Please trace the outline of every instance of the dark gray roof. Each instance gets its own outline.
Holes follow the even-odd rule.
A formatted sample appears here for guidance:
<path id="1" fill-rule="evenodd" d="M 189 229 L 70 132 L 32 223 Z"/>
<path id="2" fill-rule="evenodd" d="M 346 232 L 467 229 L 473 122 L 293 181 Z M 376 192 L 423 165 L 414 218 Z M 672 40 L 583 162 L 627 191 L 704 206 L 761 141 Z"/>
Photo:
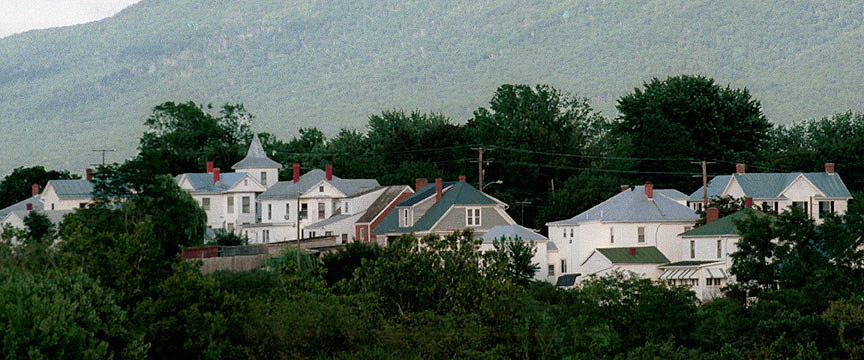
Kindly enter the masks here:
<path id="1" fill-rule="evenodd" d="M 322 181 L 326 181 L 344 194 L 349 197 L 370 188 L 381 187 L 376 179 L 342 179 L 334 175 L 331 181 L 326 180 L 326 174 L 323 170 L 317 169 L 313 169 L 300 177 L 297 183 L 290 181 L 281 181 L 276 183 L 257 197 L 260 200 L 285 199 L 293 199 L 297 198 L 298 194 L 307 192 L 311 188 Z"/>
<path id="2" fill-rule="evenodd" d="M 93 184 L 91 181 L 80 179 L 74 179 L 70 180 L 50 180 L 49 182 L 60 199 L 83 199 L 92 197 L 93 189 Z"/>
<path id="3" fill-rule="evenodd" d="M 497 225 L 493 227 L 485 234 L 481 238 L 484 243 L 490 243 L 494 241 L 503 238 L 507 241 L 511 241 L 518 238 L 526 242 L 535 241 L 533 242 L 548 241 L 548 238 L 529 229 L 517 224 L 512 225 Z"/>
<path id="4" fill-rule="evenodd" d="M 38 194 L 28 198 L 6 207 L 7 208 L 0 209 L 0 218 L 1 220 L 4 216 L 13 211 L 26 211 L 26 204 L 29 203 L 33 204 L 33 210 L 43 210 L 43 204 L 41 201 L 41 195 Z"/>
<path id="5" fill-rule="evenodd" d="M 556 282 L 556 286 L 562 287 L 567 286 L 574 286 L 577 278 L 577 277 L 581 275 L 577 273 L 578 274 L 564 274 L 558 277 Z"/>
<path id="6" fill-rule="evenodd" d="M 673 199 L 684 194 L 676 190 L 660 189 L 653 191 L 653 199 L 648 199 L 644 191 L 644 186 L 634 186 L 636 187 L 621 192 L 599 204 L 570 219 L 547 223 L 547 225 L 577 225 L 581 223 L 593 221 L 696 221 L 700 218 L 692 209 L 673 200 Z"/>
<path id="7" fill-rule="evenodd" d="M 278 169 L 282 167 L 281 164 L 271 159 L 267 156 L 259 139 L 257 134 L 255 134 L 248 150 L 246 157 L 232 166 L 232 169 L 238 170 L 239 169 L 259 169 L 274 168 Z"/>
<path id="8" fill-rule="evenodd" d="M 803 173 L 794 172 L 790 173 L 749 173 L 715 176 L 708 184 L 708 198 L 720 197 L 732 178 L 738 182 L 746 197 L 761 199 L 769 199 L 780 198 L 782 192 L 796 179 L 802 175 L 828 197 L 833 198 L 852 198 L 851 194 L 838 174 L 822 172 L 816 173 Z M 690 201 L 698 201 L 703 199 L 705 190 L 701 187 L 689 196 Z"/>
<path id="9" fill-rule="evenodd" d="M 176 176 L 174 181 L 179 183 L 179 182 L 185 174 L 193 188 L 192 192 L 223 192 L 227 191 L 236 185 L 240 181 L 248 175 L 241 172 L 239 173 L 221 173 L 219 182 L 213 183 L 213 173 L 188 173 Z"/>
<path id="10" fill-rule="evenodd" d="M 386 187 L 385 191 L 372 203 L 362 217 L 358 219 L 358 223 L 371 223 L 376 218 L 385 210 L 387 206 L 405 191 L 413 191 L 405 185 L 394 185 Z"/>

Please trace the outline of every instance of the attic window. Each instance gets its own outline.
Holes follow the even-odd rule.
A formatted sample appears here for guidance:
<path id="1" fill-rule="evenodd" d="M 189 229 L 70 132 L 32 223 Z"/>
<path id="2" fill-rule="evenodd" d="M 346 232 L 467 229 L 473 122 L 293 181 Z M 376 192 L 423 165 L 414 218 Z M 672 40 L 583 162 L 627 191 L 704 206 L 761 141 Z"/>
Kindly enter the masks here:
<path id="1" fill-rule="evenodd" d="M 324 186 L 319 186 L 319 192 L 322 192 L 323 194 L 324 190 Z"/>

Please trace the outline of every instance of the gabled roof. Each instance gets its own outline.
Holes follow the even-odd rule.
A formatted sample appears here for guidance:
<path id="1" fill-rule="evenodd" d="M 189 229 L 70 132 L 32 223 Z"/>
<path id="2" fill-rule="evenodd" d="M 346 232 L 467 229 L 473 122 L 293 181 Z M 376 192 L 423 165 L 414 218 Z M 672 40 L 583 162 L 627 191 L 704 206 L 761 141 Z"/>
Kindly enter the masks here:
<path id="1" fill-rule="evenodd" d="M 75 210 L 49 210 L 45 211 L 38 211 L 45 215 L 54 225 L 58 225 L 63 219 L 66 214 L 73 213 Z M 0 216 L 0 220 L 6 220 L 7 216 L 13 215 L 23 219 L 29 215 L 30 211 L 24 210 L 16 210 Z"/>
<path id="2" fill-rule="evenodd" d="M 41 201 L 41 195 L 37 194 L 28 198 L 11 205 L 7 206 L 6 208 L 0 209 L 0 219 L 1 219 L 11 212 L 16 211 L 26 211 L 26 204 L 28 203 L 32 204 L 34 210 L 43 210 L 44 207 Z"/>
<path id="3" fill-rule="evenodd" d="M 369 206 L 363 216 L 356 222 L 361 223 L 371 223 L 380 213 L 386 209 L 388 205 L 399 197 L 404 191 L 413 192 L 407 185 L 394 185 L 392 186 L 387 186 L 383 193 Z"/>
<path id="4" fill-rule="evenodd" d="M 499 203 L 486 194 L 482 193 L 465 182 L 452 182 L 446 183 L 443 187 L 445 190 L 439 200 L 427 210 L 425 214 L 410 227 L 399 227 L 398 222 L 398 212 L 393 211 L 378 225 L 374 231 L 375 234 L 397 233 L 406 233 L 424 231 L 430 230 L 447 211 L 455 205 L 494 205 Z M 430 184 L 396 206 L 401 207 L 406 206 L 406 202 L 411 205 L 431 196 L 434 197 L 436 193 L 434 184 Z M 451 184 L 448 188 L 447 184 Z"/>
<path id="5" fill-rule="evenodd" d="M 296 184 L 293 180 L 287 181 L 279 181 L 257 197 L 260 200 L 291 199 L 296 199 L 298 195 L 304 193 L 322 181 L 326 181 L 344 194 L 349 197 L 369 188 L 380 187 L 378 181 L 374 179 L 342 179 L 334 175 L 330 181 L 326 180 L 326 174 L 323 170 L 317 169 L 313 169 L 301 176 Z"/>
<path id="6" fill-rule="evenodd" d="M 810 173 L 792 172 L 788 173 L 749 173 L 715 176 L 708 184 L 708 198 L 721 197 L 729 182 L 734 178 L 740 186 L 746 197 L 758 199 L 771 199 L 780 198 L 783 191 L 797 178 L 802 175 L 829 198 L 852 198 L 851 194 L 838 174 L 822 172 Z M 689 200 L 694 201 L 703 200 L 705 190 L 701 187 L 689 196 Z"/>
<path id="7" fill-rule="evenodd" d="M 411 206 L 424 200 L 436 194 L 436 188 L 434 183 L 428 184 L 424 187 L 416 191 L 415 194 L 402 201 L 402 202 L 396 206 Z M 442 182 L 442 189 L 446 189 L 450 186 L 455 184 L 455 182 Z"/>
<path id="8" fill-rule="evenodd" d="M 618 193 L 612 197 L 572 218 L 548 223 L 546 225 L 577 225 L 581 223 L 595 221 L 696 221 L 700 218 L 693 210 L 675 201 L 674 198 L 683 198 L 684 194 L 676 190 L 668 189 L 653 189 L 653 199 L 648 199 L 644 190 L 644 186 L 640 185 Z"/>
<path id="9" fill-rule="evenodd" d="M 82 179 L 71 179 L 69 180 L 50 180 L 49 183 L 58 197 L 61 199 L 83 199 L 92 197 L 93 189 L 93 184 L 91 181 Z M 45 188 L 48 188 L 47 183 Z"/>
<path id="10" fill-rule="evenodd" d="M 736 227 L 735 222 L 747 215 L 764 216 L 765 214 L 755 210 L 746 208 L 707 224 L 700 226 L 680 234 L 681 237 L 696 236 L 710 236 L 733 235 L 739 235 Z"/>
<path id="11" fill-rule="evenodd" d="M 281 164 L 271 159 L 267 156 L 259 139 L 257 134 L 255 134 L 248 150 L 246 157 L 232 166 L 232 169 L 238 170 L 239 169 L 263 169 L 272 168 L 279 169 L 283 166 Z"/>
<path id="12" fill-rule="evenodd" d="M 235 172 L 231 173 L 220 173 L 220 181 L 213 183 L 213 173 L 188 173 L 179 175 L 175 177 L 175 182 L 180 182 L 184 176 L 186 177 L 193 188 L 192 192 L 210 192 L 214 193 L 219 192 L 225 192 L 231 189 L 247 176 L 247 173 L 239 172 L 240 173 Z"/>
<path id="13" fill-rule="evenodd" d="M 548 238 L 529 229 L 517 224 L 512 225 L 497 225 L 493 227 L 485 234 L 481 238 L 484 243 L 490 243 L 495 240 L 499 240 L 503 238 L 507 241 L 511 241 L 518 238 L 526 242 L 534 241 L 535 242 L 548 241 Z"/>
<path id="14" fill-rule="evenodd" d="M 595 250 L 608 259 L 614 264 L 664 264 L 670 262 L 655 246 L 650 246 L 648 247 L 634 247 L 606 248 L 599 248 Z M 635 255 L 630 255 L 630 250 L 635 248 Z"/>

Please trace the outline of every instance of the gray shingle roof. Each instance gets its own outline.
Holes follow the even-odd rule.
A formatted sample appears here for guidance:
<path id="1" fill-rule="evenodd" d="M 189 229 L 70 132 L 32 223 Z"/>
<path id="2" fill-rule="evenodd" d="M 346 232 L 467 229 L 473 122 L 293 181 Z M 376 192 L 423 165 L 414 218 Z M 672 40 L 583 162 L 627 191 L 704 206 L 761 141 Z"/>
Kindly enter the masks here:
<path id="1" fill-rule="evenodd" d="M 497 225 L 493 227 L 485 234 L 481 238 L 484 243 L 490 243 L 495 240 L 499 240 L 503 237 L 506 242 L 518 238 L 526 242 L 535 241 L 533 242 L 548 241 L 548 238 L 520 225 L 515 224 L 513 225 Z"/>
<path id="2" fill-rule="evenodd" d="M 221 173 L 219 182 L 213 183 L 213 173 L 188 173 L 176 176 L 174 181 L 179 183 L 179 182 L 184 175 L 186 176 L 193 188 L 192 192 L 212 192 L 214 193 L 227 191 L 233 187 L 247 175 L 246 173 L 239 172 L 241 173 Z"/>
<path id="3" fill-rule="evenodd" d="M 446 190 L 438 201 L 427 210 L 425 214 L 410 227 L 399 227 L 398 222 L 398 212 L 392 211 L 376 228 L 373 233 L 377 234 L 398 233 L 406 233 L 424 231 L 430 230 L 435 223 L 454 205 L 483 205 L 496 204 L 498 203 L 465 182 L 452 182 L 450 187 L 444 186 Z M 396 206 L 399 207 L 406 206 L 406 203 L 413 204 L 431 196 L 435 196 L 435 184 L 429 184 L 420 191 Z M 432 192 L 428 191 L 431 186 Z M 421 199 L 418 197 L 426 195 Z"/>
<path id="4" fill-rule="evenodd" d="M 75 179 L 71 180 L 50 180 L 49 182 L 60 199 L 83 199 L 92 197 L 93 189 L 93 184 L 91 181 L 80 179 Z"/>
<path id="5" fill-rule="evenodd" d="M 11 205 L 7 206 L 6 208 L 0 209 L 0 219 L 1 219 L 11 212 L 14 211 L 26 211 L 26 204 L 29 203 L 33 204 L 33 210 L 43 210 L 43 204 L 41 201 L 41 195 L 37 195 L 28 198 Z"/>
<path id="6" fill-rule="evenodd" d="M 550 241 L 547 242 L 547 251 L 560 251 L 555 243 L 555 242 L 550 240 Z"/>
<path id="7" fill-rule="evenodd" d="M 405 191 L 412 191 L 405 185 L 396 185 L 392 186 L 388 186 L 385 190 L 369 207 L 362 217 L 358 219 L 358 223 L 370 223 L 383 211 L 384 211 L 389 204 Z"/>
<path id="8" fill-rule="evenodd" d="M 813 173 L 803 173 L 794 172 L 790 173 L 748 173 L 716 176 L 708 184 L 708 198 L 720 197 L 733 176 L 738 183 L 746 196 L 758 199 L 772 199 L 781 197 L 781 192 L 785 189 L 797 178 L 802 175 L 828 197 L 835 198 L 852 198 L 851 194 L 846 187 L 839 174 L 835 173 L 831 174 L 825 172 Z M 701 187 L 689 196 L 690 201 L 698 201 L 703 199 L 704 193 L 703 188 Z"/>
<path id="9" fill-rule="evenodd" d="M 73 213 L 75 210 L 45 210 L 39 212 L 45 215 L 54 225 L 58 225 L 63 219 L 66 214 Z M 29 215 L 30 212 L 25 210 L 16 210 L 9 213 L 1 215 L 0 218 L 1 219 L 10 214 L 13 214 L 17 216 L 22 219 Z"/>
<path id="10" fill-rule="evenodd" d="M 314 169 L 300 176 L 297 183 L 290 181 L 279 181 L 257 197 L 261 200 L 290 199 L 296 199 L 299 193 L 304 193 L 320 182 L 326 180 L 326 173 L 322 170 L 318 169 Z M 333 174 L 332 180 L 327 182 L 347 196 L 352 196 L 363 190 L 375 187 L 381 187 L 376 179 L 341 179 Z"/>
<path id="11" fill-rule="evenodd" d="M 267 156 L 259 139 L 257 134 L 255 134 L 248 150 L 246 157 L 232 166 L 232 169 L 238 170 L 239 169 L 249 169 L 274 168 L 278 169 L 283 166 L 281 164 L 271 159 Z"/>
<path id="12" fill-rule="evenodd" d="M 547 225 L 577 225 L 581 223 L 593 221 L 697 221 L 700 217 L 691 209 L 673 200 L 679 194 L 684 195 L 676 190 L 659 189 L 653 191 L 653 200 L 648 199 L 644 191 L 644 186 L 636 186 L 620 193 L 570 219 L 563 220 L 547 223 Z"/>

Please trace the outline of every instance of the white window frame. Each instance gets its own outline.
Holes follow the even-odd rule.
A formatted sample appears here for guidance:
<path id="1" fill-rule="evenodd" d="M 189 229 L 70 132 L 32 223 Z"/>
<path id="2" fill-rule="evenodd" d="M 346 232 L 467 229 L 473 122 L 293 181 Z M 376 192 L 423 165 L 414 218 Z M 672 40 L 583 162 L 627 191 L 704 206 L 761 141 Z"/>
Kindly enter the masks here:
<path id="1" fill-rule="evenodd" d="M 646 239 L 645 238 L 645 227 L 640 226 L 640 227 L 637 228 L 637 242 L 640 243 L 645 243 Z"/>
<path id="2" fill-rule="evenodd" d="M 260 172 L 261 185 L 266 186 L 267 184 L 267 172 L 265 171 L 261 171 L 263 172 Z"/>
<path id="3" fill-rule="evenodd" d="M 466 209 L 466 226 L 471 227 L 477 227 L 482 226 L 482 215 L 481 208 L 477 207 L 470 207 Z"/>
<path id="4" fill-rule="evenodd" d="M 690 257 L 691 259 L 695 259 L 695 240 L 690 240 Z"/>
<path id="5" fill-rule="evenodd" d="M 722 259 L 722 241 L 723 240 L 719 239 L 717 241 L 717 257 L 718 259 Z"/>
<path id="6" fill-rule="evenodd" d="M 411 212 L 409 208 L 402 208 L 400 212 L 400 227 L 409 227 L 412 225 L 411 216 Z"/>
<path id="7" fill-rule="evenodd" d="M 234 212 L 234 198 L 233 196 L 229 196 L 226 200 L 227 213 L 229 214 L 233 214 Z"/>
<path id="8" fill-rule="evenodd" d="M 202 207 L 205 211 L 209 211 L 211 207 L 211 201 L 209 197 L 204 197 L 200 200 L 202 200 Z"/>
<path id="9" fill-rule="evenodd" d="M 247 196 L 243 196 L 242 198 L 241 196 L 241 212 L 244 214 L 249 214 L 251 211 L 251 197 Z"/>

